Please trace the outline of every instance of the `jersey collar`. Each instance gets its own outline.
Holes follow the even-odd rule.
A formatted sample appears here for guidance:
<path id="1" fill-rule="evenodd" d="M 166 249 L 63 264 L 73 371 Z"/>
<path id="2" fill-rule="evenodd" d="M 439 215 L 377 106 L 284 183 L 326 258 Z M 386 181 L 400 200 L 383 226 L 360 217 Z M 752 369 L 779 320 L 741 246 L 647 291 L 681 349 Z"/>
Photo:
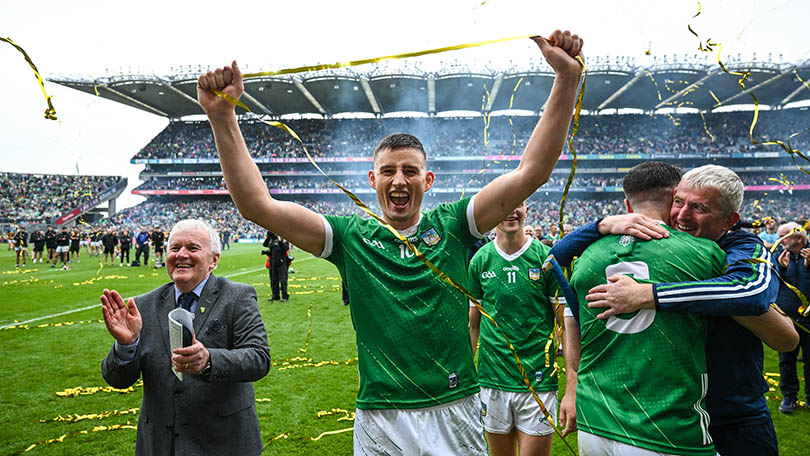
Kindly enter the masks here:
<path id="1" fill-rule="evenodd" d="M 408 237 L 414 234 L 418 231 L 418 227 L 421 222 L 423 215 L 420 211 L 419 216 L 419 218 L 416 224 L 412 226 L 402 230 L 398 230 L 401 235 L 405 237 Z M 382 223 L 378 221 L 379 224 L 382 225 Z"/>
<path id="2" fill-rule="evenodd" d="M 511 262 L 520 257 L 531 245 L 533 241 L 533 237 L 527 236 L 526 242 L 524 244 L 518 251 L 513 254 L 508 254 L 502 250 L 498 245 L 497 241 L 494 242 L 494 246 L 499 255 L 506 260 Z"/>

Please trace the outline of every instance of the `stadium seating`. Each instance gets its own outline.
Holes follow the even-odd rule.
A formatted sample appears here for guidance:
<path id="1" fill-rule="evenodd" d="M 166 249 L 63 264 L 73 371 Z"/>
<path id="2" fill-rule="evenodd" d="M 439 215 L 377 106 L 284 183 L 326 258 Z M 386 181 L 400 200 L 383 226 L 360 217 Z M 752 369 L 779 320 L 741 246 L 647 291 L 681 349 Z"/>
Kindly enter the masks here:
<path id="1" fill-rule="evenodd" d="M 122 182 L 123 177 L 113 176 L 51 175 L 37 174 L 10 173 L 2 172 L 0 176 L 0 223 L 22 222 L 31 223 L 51 223 L 52 219 L 81 206 L 111 188 Z"/>

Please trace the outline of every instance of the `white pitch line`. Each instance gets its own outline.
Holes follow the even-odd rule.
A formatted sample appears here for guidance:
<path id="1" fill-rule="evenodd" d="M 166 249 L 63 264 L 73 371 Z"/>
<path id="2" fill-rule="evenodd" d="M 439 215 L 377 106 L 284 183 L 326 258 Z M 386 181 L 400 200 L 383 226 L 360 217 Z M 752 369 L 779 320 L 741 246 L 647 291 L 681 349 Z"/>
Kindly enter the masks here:
<path id="1" fill-rule="evenodd" d="M 87 310 L 100 307 L 101 303 L 93 305 L 44 316 L 35 318 L 20 322 L 0 326 L 0 330 L 13 326 L 23 325 L 42 320 Z M 258 268 L 234 273 L 222 276 L 228 278 L 260 271 L 267 268 L 261 267 L 263 268 Z M 317 258 L 318 257 L 309 257 L 300 260 L 296 260 L 298 263 Z"/>
<path id="2" fill-rule="evenodd" d="M 22 325 L 41 320 L 55 317 L 73 313 L 82 311 L 102 306 L 100 303 L 89 306 L 81 308 L 50 315 L 31 319 L 22 322 L 9 324 L 2 326 L 0 326 L 0 330 L 13 326 Z"/>

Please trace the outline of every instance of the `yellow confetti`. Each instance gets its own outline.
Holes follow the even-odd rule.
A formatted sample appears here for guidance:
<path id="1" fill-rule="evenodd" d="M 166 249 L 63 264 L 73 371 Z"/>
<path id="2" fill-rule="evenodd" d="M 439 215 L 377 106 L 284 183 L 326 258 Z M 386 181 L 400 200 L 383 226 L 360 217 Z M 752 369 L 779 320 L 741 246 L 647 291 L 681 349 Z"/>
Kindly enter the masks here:
<path id="1" fill-rule="evenodd" d="M 0 40 L 9 44 L 19 51 L 24 57 L 32 69 L 44 95 L 48 106 L 45 111 L 44 118 L 51 120 L 57 120 L 56 113 L 51 101 L 51 96 L 47 94 L 44 84 L 44 82 L 36 66 L 28 55 L 27 52 L 8 37 L 4 38 L 0 37 Z"/>
<path id="2" fill-rule="evenodd" d="M 310 440 L 315 441 L 319 440 L 323 437 L 327 436 L 328 435 L 334 435 L 351 431 L 353 431 L 353 427 L 332 431 L 327 431 L 322 433 L 316 437 L 312 438 L 310 438 Z"/>

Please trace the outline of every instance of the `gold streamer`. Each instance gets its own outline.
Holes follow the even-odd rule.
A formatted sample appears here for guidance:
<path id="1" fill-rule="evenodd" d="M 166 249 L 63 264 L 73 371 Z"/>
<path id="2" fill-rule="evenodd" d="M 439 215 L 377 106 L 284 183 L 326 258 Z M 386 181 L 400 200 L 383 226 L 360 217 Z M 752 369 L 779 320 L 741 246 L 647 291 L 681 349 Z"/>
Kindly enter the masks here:
<path id="1" fill-rule="evenodd" d="M 564 231 L 563 227 L 564 217 L 564 210 L 569 191 L 577 168 L 577 156 L 574 148 L 573 141 L 579 127 L 579 119 L 586 86 L 587 76 L 587 68 L 583 60 L 577 55 L 577 59 L 583 67 L 583 79 L 576 104 L 573 122 L 572 133 L 569 139 L 569 150 L 573 156 L 572 163 L 572 168 L 566 183 L 561 200 L 561 204 L 559 214 L 559 232 L 562 237 Z"/>
<path id="2" fill-rule="evenodd" d="M 481 41 L 473 43 L 450 46 L 420 51 L 371 58 L 351 61 L 339 62 L 328 64 L 319 64 L 279 70 L 244 74 L 242 78 L 247 79 L 261 77 L 317 71 L 328 69 L 334 69 L 357 66 L 389 60 L 403 59 L 471 48 L 521 39 L 530 38 L 536 35 L 523 35 L 514 37 Z"/>
<path id="3" fill-rule="evenodd" d="M 299 368 L 308 367 L 318 368 L 319 367 L 341 365 L 348 365 L 357 362 L 358 358 L 351 358 L 344 361 L 337 361 L 331 360 L 318 362 L 316 363 L 310 358 L 302 358 L 294 358 L 280 362 L 275 362 L 271 364 L 274 366 L 282 366 L 277 370 L 282 371 Z"/>
<path id="4" fill-rule="evenodd" d="M 334 435 L 351 431 L 353 431 L 353 427 L 332 431 L 327 431 L 322 433 L 316 437 L 310 438 L 311 441 L 315 441 L 319 440 L 323 437 L 329 435 Z"/>
<path id="5" fill-rule="evenodd" d="M 810 329 L 799 323 L 785 312 L 775 303 L 771 303 L 770 306 L 776 310 L 776 311 L 782 315 L 791 319 L 794 324 L 795 325 L 802 330 L 810 334 Z M 770 374 L 772 375 L 776 375 L 778 376 L 780 374 Z"/>
<path id="6" fill-rule="evenodd" d="M 712 97 L 717 103 L 718 105 L 722 105 L 722 103 L 711 89 L 707 89 L 709 93 Z"/>
<path id="7" fill-rule="evenodd" d="M 47 420 L 39 419 L 40 423 L 59 422 L 76 422 L 86 420 L 102 420 L 110 417 L 111 416 L 120 416 L 132 414 L 138 414 L 140 410 L 139 408 L 130 408 L 130 409 L 106 411 L 98 413 L 86 414 L 69 414 L 65 417 L 58 415 L 51 419 L 45 419 Z"/>
<path id="8" fill-rule="evenodd" d="M 62 391 L 56 392 L 55 394 L 60 397 L 77 397 L 81 395 L 92 395 L 101 392 L 127 394 L 134 392 L 134 387 L 139 387 L 143 386 L 143 380 L 139 380 L 136 384 L 127 388 L 123 389 L 114 388 L 109 386 L 99 387 L 91 387 L 87 388 L 83 387 L 68 388 Z"/>
<path id="9" fill-rule="evenodd" d="M 774 145 L 780 146 L 785 152 L 789 154 L 795 166 L 804 173 L 810 175 L 810 172 L 806 170 L 796 163 L 796 155 L 802 158 L 806 161 L 810 162 L 810 158 L 800 151 L 795 149 L 791 145 L 790 140 L 796 136 L 805 132 L 810 131 L 810 128 L 801 130 L 790 135 L 787 141 L 775 140 L 760 142 L 754 139 L 753 132 L 758 121 L 759 111 L 759 103 L 754 93 L 749 93 L 754 102 L 755 108 L 752 123 L 749 129 L 749 138 L 752 144 L 765 146 Z"/>
<path id="10" fill-rule="evenodd" d="M 704 129 L 707 134 L 710 138 L 713 144 L 715 142 L 715 138 L 710 131 L 707 125 L 706 120 L 704 116 L 702 111 L 699 111 L 699 114 L 702 120 Z"/>
<path id="11" fill-rule="evenodd" d="M 806 296 L 794 286 L 785 281 L 780 275 L 773 264 L 761 258 L 748 258 L 740 261 L 752 264 L 758 263 L 762 263 L 766 264 L 774 271 L 774 275 L 779 279 L 781 283 L 796 294 L 801 303 L 800 307 L 798 309 L 798 313 L 806 317 L 810 314 L 810 305 Z M 777 241 L 774 245 L 778 245 Z"/>
<path id="12" fill-rule="evenodd" d="M 781 147 L 785 152 L 789 154 L 795 166 L 804 173 L 810 175 L 810 171 L 806 170 L 796 163 L 796 155 L 810 163 L 810 159 L 800 151 L 793 148 L 790 142 L 791 139 L 800 134 L 809 130 L 810 128 L 799 131 L 794 133 L 789 136 L 788 140 L 784 141 L 776 140 L 761 142 L 754 139 L 753 132 L 758 121 L 759 109 L 759 105 L 758 100 L 755 94 L 752 92 L 748 94 L 752 97 L 755 106 L 753 119 L 749 131 L 749 137 L 752 144 L 764 146 L 777 145 Z M 745 92 L 745 83 L 751 75 L 750 71 L 739 72 L 737 71 L 729 71 L 723 63 L 721 58 L 722 50 L 722 43 L 713 43 L 710 37 L 704 49 L 703 44 L 699 44 L 699 49 L 704 52 L 709 52 L 713 51 L 713 46 L 718 46 L 717 62 L 723 72 L 730 75 L 739 76 L 737 83 L 740 87 L 741 92 Z M 799 76 L 795 67 L 794 72 L 803 85 L 810 90 L 810 86 Z M 699 36 L 691 27 L 689 23 L 688 30 L 700 40 Z M 709 92 L 719 105 L 721 103 L 710 89 Z M 698 2 L 698 13 L 692 17 L 697 17 L 701 12 L 701 6 Z"/>
<path id="13" fill-rule="evenodd" d="M 11 38 L 4 38 L 0 37 L 0 41 L 8 43 L 21 53 L 32 69 L 39 84 L 48 106 L 45 111 L 44 116 L 46 119 L 53 120 L 57 120 L 56 113 L 51 101 L 51 96 L 47 94 L 44 84 L 44 82 L 37 68 L 25 50 L 14 42 Z"/>
<path id="14" fill-rule="evenodd" d="M 515 155 L 515 148 L 517 144 L 516 135 L 512 118 L 511 114 L 508 119 L 510 126 L 512 134 L 513 139 L 512 144 L 511 155 Z M 514 87 L 511 95 L 508 109 L 511 110 L 513 107 L 514 98 L 519 87 L 523 81 L 524 77 L 519 78 L 519 79 Z M 506 163 L 504 168 L 506 168 Z"/>
<path id="15" fill-rule="evenodd" d="M 137 426 L 132 425 L 128 422 L 125 424 L 118 424 L 107 426 L 95 426 L 88 430 L 77 431 L 62 435 L 59 437 L 50 439 L 32 444 L 23 451 L 28 452 L 38 446 L 53 443 L 62 443 L 67 437 L 90 433 L 91 432 L 113 431 L 120 430 L 137 430 Z"/>
<path id="16" fill-rule="evenodd" d="M 771 253 L 774 253 L 781 242 L 783 240 L 793 235 L 794 233 L 805 230 L 810 226 L 810 221 L 808 221 L 801 229 L 795 228 L 789 232 L 782 236 L 777 239 L 773 244 L 770 249 L 769 249 Z M 766 220 L 770 218 L 771 217 L 767 217 Z"/>
<path id="17" fill-rule="evenodd" d="M 488 131 L 491 119 L 490 114 L 486 112 L 486 106 L 490 99 L 490 94 L 485 81 L 483 84 L 484 94 L 482 97 L 482 108 L 481 106 L 482 117 L 484 121 L 483 142 L 483 155 L 487 156 L 488 136 Z M 487 163 L 484 168 L 470 178 L 464 187 L 460 196 L 459 200 L 463 199 L 466 193 L 467 187 L 471 185 L 475 178 L 480 175 L 485 174 L 490 164 Z"/>
<path id="18" fill-rule="evenodd" d="M 71 326 L 77 324 L 104 323 L 103 322 L 102 318 L 97 320 L 85 320 L 77 322 L 70 321 L 40 324 L 33 327 L 35 328 L 60 327 Z M 2 329 L 6 330 L 17 329 L 25 329 L 27 330 L 33 328 L 27 324 L 20 324 L 18 325 L 10 326 Z"/>
<path id="19" fill-rule="evenodd" d="M 334 408 L 329 411 L 322 410 L 317 413 L 317 417 L 321 418 L 325 416 L 329 416 L 338 414 L 342 413 L 345 416 L 337 418 L 337 421 L 353 421 L 355 418 L 355 412 L 351 412 L 345 409 Z"/>

